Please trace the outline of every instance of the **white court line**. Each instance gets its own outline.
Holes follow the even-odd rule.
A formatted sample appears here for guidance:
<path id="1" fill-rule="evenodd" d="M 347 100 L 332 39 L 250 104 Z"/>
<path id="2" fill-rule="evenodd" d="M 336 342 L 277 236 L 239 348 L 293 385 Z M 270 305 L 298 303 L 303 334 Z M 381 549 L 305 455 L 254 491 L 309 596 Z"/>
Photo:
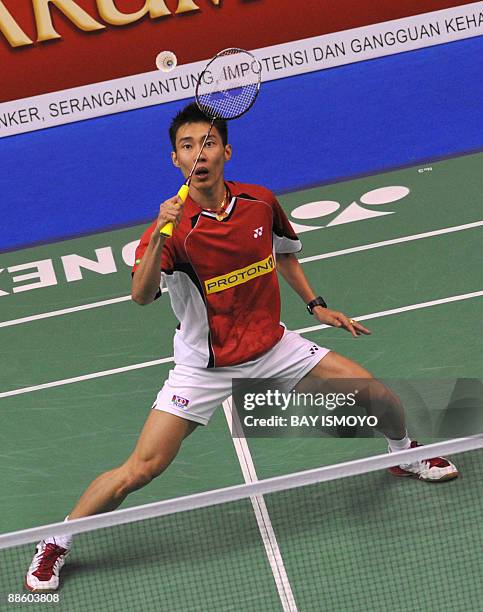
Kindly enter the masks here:
<path id="1" fill-rule="evenodd" d="M 93 373 L 51 382 L 18 389 L 0 393 L 0 398 L 8 397 L 64 385 L 124 372 L 148 367 L 174 361 L 173 357 L 169 357 L 160 359 Z M 425 302 L 359 316 L 352 317 L 360 321 L 378 318 L 410 311 L 483 296 L 483 290 L 470 293 L 457 295 L 441 299 Z M 298 333 L 307 333 L 313 331 L 330 327 L 323 324 L 295 330 Z"/>
<path id="2" fill-rule="evenodd" d="M 299 259 L 301 264 L 318 260 L 325 259 L 353 253 L 392 245 L 426 238 L 471 229 L 483 225 L 483 220 L 466 224 L 398 238 L 354 247 Z M 12 326 L 48 318 L 59 316 L 93 308 L 101 307 L 130 300 L 132 296 L 128 295 L 120 297 L 69 308 L 39 314 L 6 321 L 0 322 L 0 328 Z M 167 291 L 164 287 L 163 293 Z"/>
<path id="3" fill-rule="evenodd" d="M 465 230 L 475 228 L 483 225 L 483 220 L 475 222 L 441 229 L 403 237 L 354 247 L 319 255 L 299 259 L 300 263 L 302 263 L 314 261 L 338 256 L 387 246 L 431 237 Z"/>
<path id="4" fill-rule="evenodd" d="M 0 398 L 32 392 L 48 388 L 56 387 L 92 379 L 99 378 L 111 375 L 158 365 L 174 361 L 174 357 L 168 357 L 155 360 L 112 369 L 60 380 L 41 384 L 14 390 L 6 392 L 0 393 Z"/>
<path id="5" fill-rule="evenodd" d="M 63 309 L 39 314 L 6 321 L 0 323 L 0 328 L 12 326 L 48 318 L 59 316 L 76 312 L 105 306 L 132 300 L 131 295 L 129 295 L 119 297 L 78 306 Z M 161 293 L 166 293 L 168 288 L 163 288 Z"/>
<path id="6" fill-rule="evenodd" d="M 42 319 L 64 315 L 79 311 L 101 307 L 130 300 L 132 296 L 128 295 L 111 299 L 63 309 L 39 314 L 6 321 L 0 323 L 0 327 L 8 327 Z"/>
<path id="7" fill-rule="evenodd" d="M 358 321 L 368 320 L 377 318 L 430 307 L 439 305 L 483 296 L 483 291 L 476 291 L 478 292 L 467 293 L 431 301 L 415 304 L 365 315 L 351 317 Z M 296 330 L 299 333 L 306 333 L 320 329 L 324 329 L 332 326 L 321 324 L 319 325 L 313 326 Z"/>
<path id="8" fill-rule="evenodd" d="M 256 495 L 250 497 L 255 516 L 275 582 L 284 612 L 297 612 L 297 607 L 278 543 L 265 502 L 263 495 Z M 246 483 L 251 484 L 259 481 L 248 445 L 237 412 L 233 410 L 231 397 L 223 402 L 223 408 L 225 416 L 235 448 L 238 460 Z"/>

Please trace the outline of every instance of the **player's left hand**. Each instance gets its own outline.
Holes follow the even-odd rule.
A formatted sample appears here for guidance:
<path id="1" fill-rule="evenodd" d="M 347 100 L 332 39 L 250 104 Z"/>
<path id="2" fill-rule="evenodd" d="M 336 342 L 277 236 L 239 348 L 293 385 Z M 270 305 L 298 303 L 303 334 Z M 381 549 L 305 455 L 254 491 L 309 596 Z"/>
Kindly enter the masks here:
<path id="1" fill-rule="evenodd" d="M 318 306 L 313 309 L 313 313 L 315 317 L 319 322 L 336 327 L 340 327 L 345 329 L 351 333 L 354 338 L 362 334 L 368 335 L 372 333 L 360 323 L 344 315 L 343 313 L 319 306 Z"/>

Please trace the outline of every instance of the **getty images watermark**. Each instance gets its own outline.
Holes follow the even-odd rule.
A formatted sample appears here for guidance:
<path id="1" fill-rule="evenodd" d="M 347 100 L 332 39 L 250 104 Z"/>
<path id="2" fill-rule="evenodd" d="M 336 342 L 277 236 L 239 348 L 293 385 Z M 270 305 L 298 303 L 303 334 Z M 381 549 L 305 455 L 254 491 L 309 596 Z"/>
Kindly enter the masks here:
<path id="1" fill-rule="evenodd" d="M 300 382 L 279 378 L 275 379 L 233 379 L 233 394 L 235 414 L 245 437 L 326 437 L 361 438 L 374 437 L 377 430 L 400 430 L 401 412 L 394 409 L 394 403 L 381 396 L 379 382 L 365 379 L 305 380 Z M 483 431 L 483 383 L 476 379 L 458 379 L 432 380 L 381 380 L 393 398 L 403 406 L 406 425 L 413 435 L 436 438 L 448 438 L 475 434 Z"/>
<path id="2" fill-rule="evenodd" d="M 268 389 L 264 392 L 246 392 L 243 396 L 243 410 L 247 412 L 254 411 L 256 413 L 244 415 L 244 426 L 249 427 L 318 427 L 349 427 L 362 426 L 377 427 L 378 423 L 377 417 L 373 415 L 362 415 L 350 414 L 350 409 L 356 407 L 357 388 L 352 392 L 307 393 L 292 391 L 287 393 L 277 389 Z M 304 414 L 288 414 L 284 416 L 278 414 L 255 416 L 261 410 L 280 410 L 282 414 L 304 407 Z M 348 408 L 348 414 L 330 414 L 339 408 Z M 320 412 L 320 408 L 327 410 L 329 414 Z M 313 409 L 318 410 L 319 414 L 312 414 Z"/>

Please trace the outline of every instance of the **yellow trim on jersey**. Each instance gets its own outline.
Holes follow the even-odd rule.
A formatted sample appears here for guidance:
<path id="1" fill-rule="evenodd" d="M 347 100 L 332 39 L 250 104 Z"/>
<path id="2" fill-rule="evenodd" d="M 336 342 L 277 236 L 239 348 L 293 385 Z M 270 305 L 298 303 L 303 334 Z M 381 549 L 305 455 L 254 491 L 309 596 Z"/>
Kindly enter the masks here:
<path id="1" fill-rule="evenodd" d="M 275 268 L 274 256 L 271 254 L 265 259 L 251 264 L 244 268 L 232 271 L 227 274 L 209 279 L 205 281 L 205 289 L 207 294 L 216 293 L 246 282 L 255 278 L 272 272 Z"/>

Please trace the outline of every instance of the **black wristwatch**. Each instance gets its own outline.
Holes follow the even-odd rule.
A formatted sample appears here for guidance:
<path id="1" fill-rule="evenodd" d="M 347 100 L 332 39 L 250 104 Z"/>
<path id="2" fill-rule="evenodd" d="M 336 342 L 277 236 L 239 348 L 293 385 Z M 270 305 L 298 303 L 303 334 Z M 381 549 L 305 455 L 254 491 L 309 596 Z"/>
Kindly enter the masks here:
<path id="1" fill-rule="evenodd" d="M 306 306 L 308 311 L 310 315 L 313 315 L 313 308 L 317 306 L 321 306 L 327 309 L 327 305 L 324 299 L 320 296 L 318 296 L 313 300 L 309 302 Z"/>

